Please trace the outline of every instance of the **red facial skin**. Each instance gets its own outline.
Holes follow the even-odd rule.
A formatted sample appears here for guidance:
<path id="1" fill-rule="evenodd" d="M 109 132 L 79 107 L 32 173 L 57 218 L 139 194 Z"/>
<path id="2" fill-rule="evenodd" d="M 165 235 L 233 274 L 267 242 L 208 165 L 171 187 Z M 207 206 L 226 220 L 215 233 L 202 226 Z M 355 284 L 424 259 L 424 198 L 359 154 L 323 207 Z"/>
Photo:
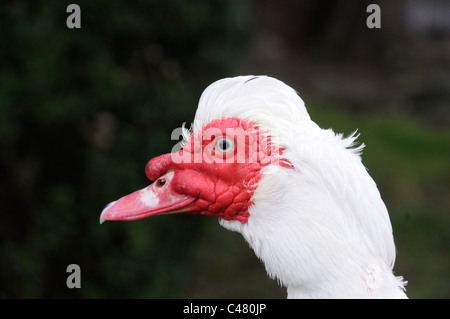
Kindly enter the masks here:
<path id="1" fill-rule="evenodd" d="M 278 158 L 282 151 L 271 145 L 269 136 L 264 136 L 255 124 L 249 121 L 235 118 L 225 118 L 212 121 L 197 134 L 192 134 L 190 140 L 179 152 L 162 155 L 149 161 L 146 167 L 146 174 L 149 179 L 156 182 L 147 188 L 124 197 L 103 211 L 101 220 L 123 220 L 138 219 L 157 214 L 174 212 L 207 215 L 221 217 L 227 220 L 237 220 L 245 224 L 249 217 L 248 209 L 252 204 L 252 196 L 261 177 L 261 169 L 271 163 L 286 167 L 293 167 L 288 161 Z M 158 204 L 146 206 L 139 199 L 143 191 L 151 191 L 158 200 Z M 226 153 L 222 152 L 217 144 L 221 138 L 226 138 L 234 143 Z"/>

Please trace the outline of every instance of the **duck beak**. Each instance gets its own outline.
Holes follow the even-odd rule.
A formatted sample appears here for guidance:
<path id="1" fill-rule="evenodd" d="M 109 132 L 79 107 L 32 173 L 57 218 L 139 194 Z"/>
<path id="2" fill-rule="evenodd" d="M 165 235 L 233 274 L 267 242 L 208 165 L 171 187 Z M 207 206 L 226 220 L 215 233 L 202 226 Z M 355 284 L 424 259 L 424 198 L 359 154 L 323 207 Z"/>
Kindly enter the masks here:
<path id="1" fill-rule="evenodd" d="M 175 172 L 169 171 L 147 187 L 125 196 L 114 202 L 107 205 L 100 215 L 100 224 L 107 220 L 135 220 L 144 218 L 155 215 L 188 212 L 192 209 L 187 206 L 194 201 L 195 197 L 185 194 L 180 194 L 175 191 L 172 182 Z"/>

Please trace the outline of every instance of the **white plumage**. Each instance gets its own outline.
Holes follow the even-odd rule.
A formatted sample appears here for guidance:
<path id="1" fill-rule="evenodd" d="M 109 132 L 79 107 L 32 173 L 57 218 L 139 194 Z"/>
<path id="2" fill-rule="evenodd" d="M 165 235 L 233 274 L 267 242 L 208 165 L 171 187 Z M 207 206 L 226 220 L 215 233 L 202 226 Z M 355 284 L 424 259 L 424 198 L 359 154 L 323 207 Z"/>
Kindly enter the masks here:
<path id="1" fill-rule="evenodd" d="M 254 205 L 249 208 L 250 217 L 247 223 L 231 220 L 218 219 L 224 228 L 240 232 L 264 264 L 269 275 L 286 287 L 290 298 L 405 298 L 403 277 L 395 277 L 392 272 L 396 253 L 389 216 L 375 183 L 363 165 L 360 157 L 364 144 L 355 147 L 356 134 L 345 138 L 329 129 L 322 129 L 310 119 L 303 101 L 293 89 L 276 79 L 264 76 L 244 76 L 220 80 L 210 85 L 202 94 L 195 117 L 193 131 L 197 131 L 213 120 L 225 117 L 235 117 L 247 119 L 259 124 L 262 129 L 268 132 L 274 144 L 285 149 L 283 156 L 293 164 L 294 170 L 274 165 L 266 166 L 253 197 Z"/>
<path id="2" fill-rule="evenodd" d="M 279 80 L 265 76 L 242 76 L 218 81 L 210 85 L 202 94 L 191 131 L 185 130 L 185 146 L 182 150 L 152 159 L 147 165 L 146 174 L 154 183 L 146 188 L 126 196 L 104 209 L 99 221 L 137 219 L 164 213 L 194 213 L 217 216 L 222 227 L 241 233 L 264 264 L 268 274 L 286 288 L 289 298 L 406 298 L 403 278 L 392 275 L 396 252 L 389 216 L 376 185 L 361 162 L 361 155 L 364 145 L 356 146 L 356 132 L 347 137 L 335 133 L 330 129 L 322 129 L 312 121 L 302 100 L 294 90 Z M 241 146 L 224 132 L 230 126 L 248 132 L 243 138 L 259 147 L 261 136 L 270 142 L 264 148 L 272 159 L 278 157 L 285 166 L 276 161 L 265 163 L 257 159 L 255 163 L 244 162 L 240 164 L 217 162 L 224 157 L 236 159 L 234 144 Z M 206 127 L 214 125 L 218 136 L 209 135 L 208 145 L 194 143 Z M 214 151 L 204 154 L 209 161 L 196 163 L 189 162 L 193 155 L 208 149 Z M 226 140 L 226 144 L 217 143 Z"/>

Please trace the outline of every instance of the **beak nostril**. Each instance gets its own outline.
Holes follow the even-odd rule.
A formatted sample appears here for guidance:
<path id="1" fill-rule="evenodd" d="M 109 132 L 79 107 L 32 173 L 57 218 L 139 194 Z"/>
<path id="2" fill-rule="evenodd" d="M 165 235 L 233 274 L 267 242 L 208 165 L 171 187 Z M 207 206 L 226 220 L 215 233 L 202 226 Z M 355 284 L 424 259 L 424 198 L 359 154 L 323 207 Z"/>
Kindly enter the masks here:
<path id="1" fill-rule="evenodd" d="M 166 179 L 165 178 L 161 178 L 159 179 L 155 182 L 155 186 L 158 188 L 162 188 L 166 183 Z"/>
<path id="2" fill-rule="evenodd" d="M 163 175 L 156 179 L 155 179 L 154 183 L 151 184 L 151 186 L 153 190 L 158 192 L 163 190 L 170 184 L 172 179 L 174 175 L 174 172 L 172 171 L 168 171 L 170 172 L 167 172 Z"/>

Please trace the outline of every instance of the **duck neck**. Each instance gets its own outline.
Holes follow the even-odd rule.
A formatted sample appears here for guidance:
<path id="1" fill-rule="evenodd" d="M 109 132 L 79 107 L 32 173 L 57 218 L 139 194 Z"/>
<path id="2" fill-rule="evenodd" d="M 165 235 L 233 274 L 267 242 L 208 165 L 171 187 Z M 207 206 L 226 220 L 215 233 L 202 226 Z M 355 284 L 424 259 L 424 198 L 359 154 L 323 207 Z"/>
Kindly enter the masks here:
<path id="1" fill-rule="evenodd" d="M 366 266 L 359 265 L 355 267 L 352 274 L 347 274 L 339 278 L 336 274 L 325 275 L 319 280 L 315 282 L 306 282 L 300 285 L 293 285 L 287 286 L 287 296 L 289 299 L 304 298 L 314 298 L 318 299 L 329 298 L 399 298 L 407 298 L 404 292 L 402 278 L 396 278 L 392 273 L 388 267 L 375 264 L 370 264 Z"/>

